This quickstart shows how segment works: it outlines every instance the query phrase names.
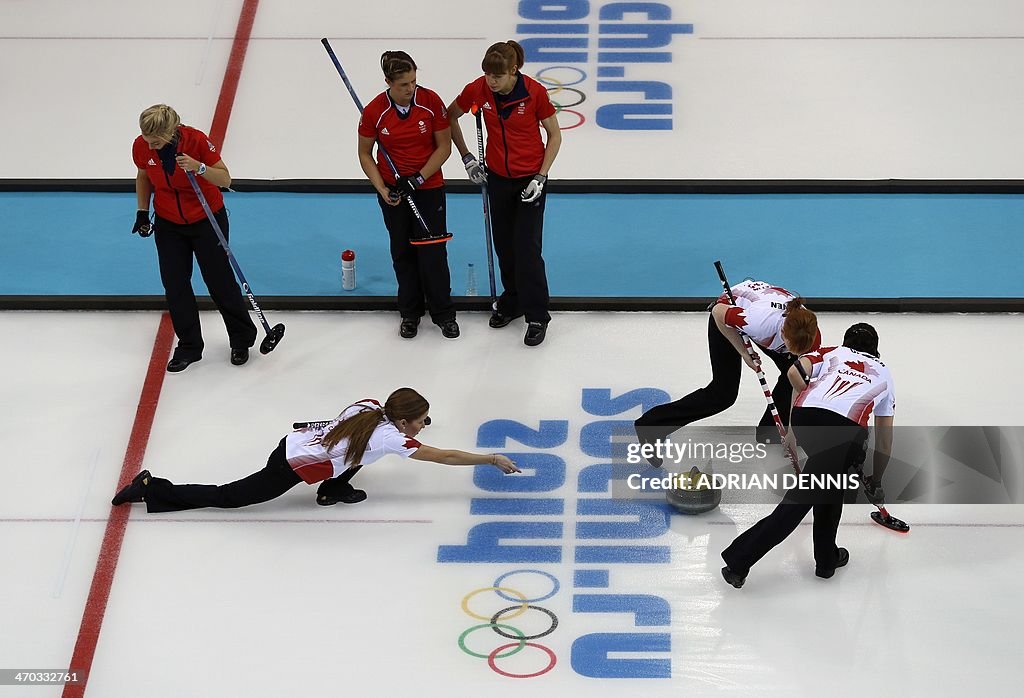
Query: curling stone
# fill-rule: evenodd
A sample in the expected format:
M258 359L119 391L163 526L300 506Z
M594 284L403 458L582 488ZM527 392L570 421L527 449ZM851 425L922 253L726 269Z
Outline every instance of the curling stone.
M680 513L690 515L703 513L714 509L719 506L723 492L706 485L700 486L699 480L703 473L694 465L689 472L681 475L679 487L666 491L666 498L669 504ZM711 477L711 467L709 462L703 474Z

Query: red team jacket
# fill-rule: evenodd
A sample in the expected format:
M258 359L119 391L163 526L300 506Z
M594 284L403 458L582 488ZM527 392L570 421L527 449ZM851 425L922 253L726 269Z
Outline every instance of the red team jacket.
M180 167L176 167L172 175L166 175L156 150L152 150L140 134L133 143L133 159L137 167L145 171L154 189L153 207L157 215L169 221L181 224L194 223L205 219L205 213L189 182L186 174ZM179 128L179 138L176 146L177 152L183 153L209 166L217 163L222 159L216 147L202 131L182 124ZM196 180L212 211L217 213L224 205L222 193L217 187L197 175Z
M437 147L434 134L449 128L447 109L437 94L429 89L417 86L408 114L403 116L395 106L385 90L365 106L358 127L359 136L376 139L389 153L401 176L410 176L420 171ZM378 170L387 186L395 186L395 177L378 149L377 160ZM426 189L442 187L444 180L440 170L419 186Z
M485 157L487 167L496 174L508 178L529 177L538 173L543 162L544 146L540 133L539 123L557 112L548 97L546 88L535 80L520 73L518 81L510 94L504 96L491 92L484 76L467 85L456 99L459 108L468 113L474 104L481 107L488 137Z

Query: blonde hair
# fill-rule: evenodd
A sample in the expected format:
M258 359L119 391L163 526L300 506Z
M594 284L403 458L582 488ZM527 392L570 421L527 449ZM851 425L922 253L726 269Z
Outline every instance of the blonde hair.
M791 341L793 345L787 344L787 349L792 353L798 355L806 353L813 348L818 329L816 315L805 306L802 296L788 302L785 311L785 318L782 329L786 338Z
M484 73L492 75L503 75L513 73L519 70L525 64L525 55L523 47L515 41L508 41L495 43L488 48L482 61L481 66Z
M429 410L429 404L416 390L409 388L401 388L394 391L388 398L383 408L369 409L357 413L340 422L324 435L321 443L328 451L343 439L348 439L349 444L346 453L345 462L351 465L361 461L373 432L385 418L395 422L402 419L413 420L426 414Z
M172 140L181 122L179 115L173 108L165 104L156 104L146 109L140 114L139 121L140 130L143 136L160 138L168 142Z

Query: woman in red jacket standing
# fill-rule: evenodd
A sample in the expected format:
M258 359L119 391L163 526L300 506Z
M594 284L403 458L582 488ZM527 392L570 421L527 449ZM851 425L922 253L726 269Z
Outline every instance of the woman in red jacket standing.
M520 72L525 60L523 48L514 40L494 44L487 49L481 65L484 75L468 84L448 108L452 139L459 151L471 179L480 185L485 180L482 168L467 146L457 119L475 106L481 109L487 130L486 173L495 249L498 259L503 290L489 323L492 328L504 327L517 317L525 315L527 331L523 342L529 346L539 345L544 339L549 321L549 294L542 252L542 231L548 173L560 148L561 136L554 108L543 85ZM546 143L541 139L540 126L546 131Z
M390 239L390 249L398 286L397 300L401 318L399 333L402 338L411 339L417 335L420 319L427 310L445 338L453 339L461 336L452 299L446 243L416 244L424 234L410 207L401 201L404 196L412 199L433 235L442 235L447 231L445 187L441 167L450 155L451 145L447 115L441 98L433 91L417 84L417 65L407 52L386 50L381 57L381 68L388 88L367 104L361 115L358 128L358 154L361 168L378 193L378 201ZM390 155L400 175L396 178L379 149L376 163L373 154L374 143L379 143Z
M220 188L230 186L231 176L216 147L203 132L183 124L173 108L159 103L144 110L139 119L141 134L133 142L133 159L138 169L136 180L138 211L132 232L147 237L155 231L160 273L172 322L178 342L166 371L179 372L201 359L204 346L197 303L191 283L194 256L212 299L221 313L229 335L232 365L243 365L248 359L248 350L256 342L257 330L248 313L249 308L236 281L225 251L220 246L217 236L188 180L186 172L193 173L224 235L228 237L228 218ZM156 223L150 226L149 209L152 197Z

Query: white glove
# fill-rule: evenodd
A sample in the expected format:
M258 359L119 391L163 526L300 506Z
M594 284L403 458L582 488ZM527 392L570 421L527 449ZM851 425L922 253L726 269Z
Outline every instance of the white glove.
M541 196L548 177L544 175L536 174L521 194L521 202L528 203L535 201Z
M482 167L475 157L470 152L462 157L467 173L471 181L476 184L481 185L486 182L486 175Z

